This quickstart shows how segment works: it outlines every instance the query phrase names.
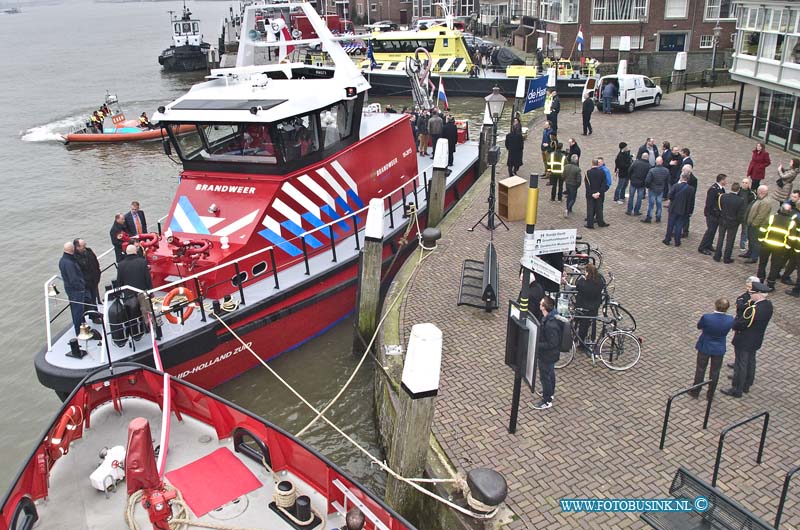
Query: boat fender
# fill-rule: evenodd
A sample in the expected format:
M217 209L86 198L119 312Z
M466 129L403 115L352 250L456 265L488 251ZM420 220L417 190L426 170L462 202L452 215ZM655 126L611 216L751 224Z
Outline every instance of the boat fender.
M83 421L83 414L81 409L75 405L70 405L61 418L48 442L48 451L53 461L68 453L70 444L79 427Z
M257 462L262 463L266 463L266 465L271 467L271 460L269 450L263 440L252 432L244 427L239 427L234 428L233 435L233 443L235 451L239 452ZM247 444L244 439L246 435L259 447L260 455L252 446Z
M186 321L192 313L194 309L193 305L184 306L180 308L180 318L173 313L170 308L172 300L177 296L181 296L186 298L189 300L194 300L195 296L190 289L183 287L178 287L171 290L165 297L162 303L162 308L165 318L170 322L174 324L182 323Z
M30 497L25 496L21 497L14 510L10 524L9 529L14 530L31 530L39 519L37 510L34 502Z
M105 492L114 487L125 478L125 472L124 468L126 452L125 446L117 445L104 452L102 463L90 474L90 482L93 487L99 491Z
M113 298L108 309L108 318L111 336L111 338L117 346L123 346L126 341L126 333L128 329L125 325L127 318L126 312L123 304L118 295Z

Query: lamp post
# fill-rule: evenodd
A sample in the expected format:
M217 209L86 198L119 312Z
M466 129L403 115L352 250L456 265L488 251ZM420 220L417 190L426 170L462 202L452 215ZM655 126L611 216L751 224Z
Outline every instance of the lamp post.
M718 44L722 29L719 23L718 19L713 31L713 37L712 60L712 68L711 77L712 87L715 87L716 81L716 53Z
M489 151L488 161L491 166L491 178L488 202L488 210L486 214L476 222L470 230L471 231L487 217L487 227L492 233L495 228L495 203L496 195L495 191L496 181L496 166L499 160L499 155L500 149L497 145L497 127L505 105L507 98L502 95L498 86L496 86L492 89L492 93L484 98L486 103L485 112L491 118L492 124L492 145ZM500 222L508 231L508 228L500 218Z
M561 59L563 54L564 48L563 46L558 43L556 43L552 48L554 59L557 60Z
M646 17L642 15L639 19L639 29L640 29L639 33L638 48L641 54L642 50L643 52L644 45L642 40L643 38L643 27L646 22Z

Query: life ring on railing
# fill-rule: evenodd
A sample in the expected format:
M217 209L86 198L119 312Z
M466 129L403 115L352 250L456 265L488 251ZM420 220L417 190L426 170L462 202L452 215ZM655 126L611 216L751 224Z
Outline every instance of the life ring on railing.
M83 415L81 409L75 405L71 405L62 416L48 442L48 451L51 457L55 461L69 451L69 446L76 431L83 421Z
M171 290L165 297L162 303L162 307L165 318L171 323L176 324L186 321L192 313L194 309L193 304L180 309L181 314L180 319L170 310L171 301L177 296L182 296L190 300L194 299L194 295L190 289L183 287L178 287Z
M158 245L159 237L157 233L143 233L138 235L139 242L141 247L148 248Z

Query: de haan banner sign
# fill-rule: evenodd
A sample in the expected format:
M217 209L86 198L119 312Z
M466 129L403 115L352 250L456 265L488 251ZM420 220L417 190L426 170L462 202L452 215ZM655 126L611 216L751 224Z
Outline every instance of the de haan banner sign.
M543 107L547 93L547 76L541 76L530 81L524 109L524 113Z

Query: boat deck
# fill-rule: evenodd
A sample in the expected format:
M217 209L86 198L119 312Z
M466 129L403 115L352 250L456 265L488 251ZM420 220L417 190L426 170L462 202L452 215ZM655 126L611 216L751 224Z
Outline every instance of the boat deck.
M157 442L160 436L161 412L158 405L150 401L137 398L122 399L122 412L118 413L110 402L100 406L91 414L91 429L85 430L82 438L73 442L68 453L54 464L50 477L50 497L37 503L39 518L36 528L40 530L86 529L91 530L103 530L127 528L125 521L128 499L125 482L121 482L107 495L91 486L89 476L101 462L98 455L103 448L126 444L127 425L133 419L143 417L149 421L153 438ZM166 474L209 455L220 448L226 448L255 476L262 486L231 501L199 518L189 508L187 517L207 523L222 524L237 528L291 529L290 525L269 508L275 487L273 475L262 465L234 451L231 438L219 442L214 428L184 415L180 422L173 416L170 429L170 439L166 464ZM327 499L290 471L281 471L275 474L281 480L291 480L300 495L309 495L313 509L320 514L327 513ZM327 515L325 525L315 527L320 530L344 527L344 514L335 512ZM135 520L140 528L152 528L145 510L138 504L135 511ZM203 476L202 481L226 480L231 477ZM177 513L173 506L173 517Z

